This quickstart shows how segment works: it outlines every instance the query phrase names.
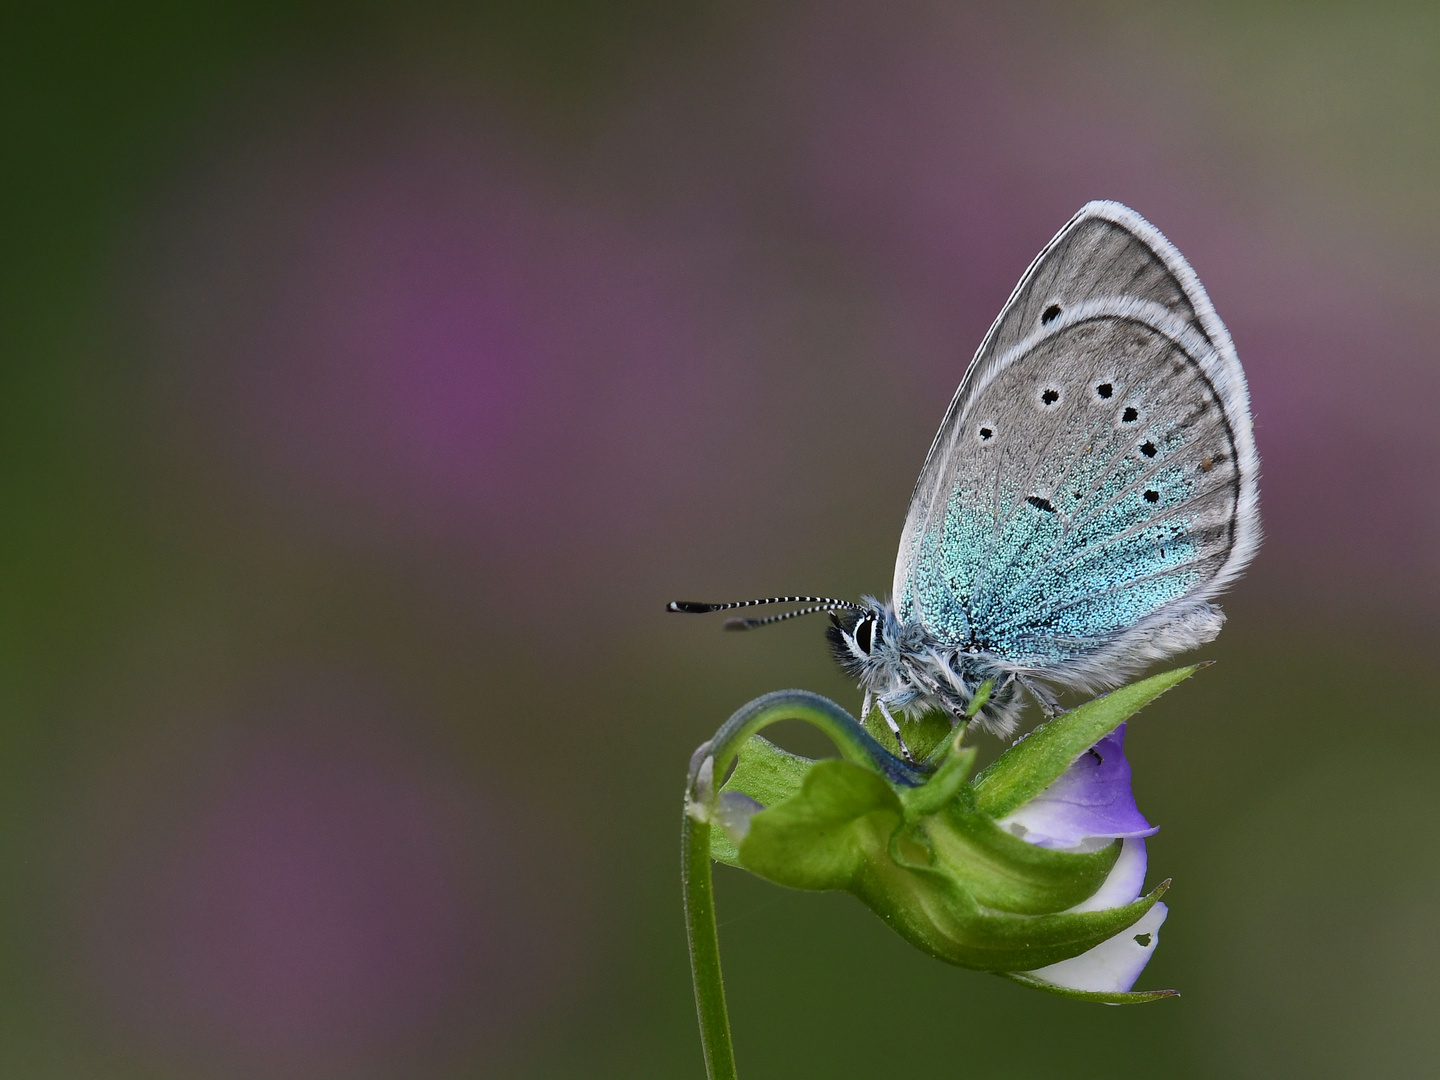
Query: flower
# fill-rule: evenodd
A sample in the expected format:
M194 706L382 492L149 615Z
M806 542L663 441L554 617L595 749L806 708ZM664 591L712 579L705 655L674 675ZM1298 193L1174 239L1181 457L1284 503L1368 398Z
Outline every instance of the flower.
M798 690L767 695L741 709L694 755L686 813L709 826L711 856L791 888L848 890L918 948L947 962L1000 975L1051 993L1116 1004L1156 1000L1175 991L1131 991L1153 950L1168 909L1158 901L1170 882L1142 893L1147 864L1145 838L1156 831L1135 806L1123 744L1125 723L1136 711L1196 670L1190 666L1125 687L1044 723L972 778L976 749L963 745L964 728L941 738L921 767L913 766L888 752L868 729L833 702ZM756 734L762 727L785 717L808 720L830 735L842 757L815 761L787 753Z
M1100 890L1071 910L1092 911L1131 904L1141 895L1148 862L1144 838L1159 831L1140 814L1131 790L1131 770L1123 751L1125 728L1123 723L1078 758L1038 796L998 823L1033 845L1060 850L1090 851L1116 839L1123 841L1120 854ZM1080 992L1128 993L1158 944L1158 930L1169 912L1165 904L1158 901L1137 923L1078 956L1025 973L1036 980Z

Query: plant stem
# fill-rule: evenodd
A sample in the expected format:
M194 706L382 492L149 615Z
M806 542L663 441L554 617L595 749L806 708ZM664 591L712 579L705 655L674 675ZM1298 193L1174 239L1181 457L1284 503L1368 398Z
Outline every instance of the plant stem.
M695 820L689 813L684 813L682 833L682 879L694 990L708 1080L736 1080L737 1075L725 1000L715 916L710 853L710 824Z
M725 1000L715 917L710 852L711 824L700 819L714 811L715 780L724 778L746 740L754 733L781 719L800 719L819 727L835 742L843 757L877 769L890 781L912 788L924 783L932 769L919 768L890 754L858 721L838 705L810 692L792 690L771 693L741 708L721 728L713 739L699 747L691 761L682 831L682 881L694 989L708 1080L735 1080L737 1074ZM693 817L690 807L704 807Z

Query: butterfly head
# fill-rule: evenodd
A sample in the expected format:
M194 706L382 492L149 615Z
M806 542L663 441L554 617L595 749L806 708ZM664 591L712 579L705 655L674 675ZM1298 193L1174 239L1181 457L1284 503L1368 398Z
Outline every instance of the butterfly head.
M895 646L900 627L891 606L870 597L865 597L857 608L831 612L831 625L827 630L827 637L833 654L843 671L865 684L871 682L878 671L892 667L900 660Z

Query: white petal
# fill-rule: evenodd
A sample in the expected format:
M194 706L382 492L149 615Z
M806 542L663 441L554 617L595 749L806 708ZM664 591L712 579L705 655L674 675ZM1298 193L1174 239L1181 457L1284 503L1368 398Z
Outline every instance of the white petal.
M1123 993L1129 991L1146 965L1158 942L1158 931L1169 911L1164 903L1156 903L1140 920L1120 933L1080 955L1027 973L1035 977L1066 988L1090 992Z
M719 825L733 844L738 848L748 834L751 818L758 812L765 809L763 805L751 797L737 791L723 791L719 796L713 815L714 822Z
M1085 912L1126 905L1138 898L1143 890L1148 861L1145 840L1141 838L1128 838L1122 841L1122 850L1105 881L1094 895L1069 910L1076 912Z

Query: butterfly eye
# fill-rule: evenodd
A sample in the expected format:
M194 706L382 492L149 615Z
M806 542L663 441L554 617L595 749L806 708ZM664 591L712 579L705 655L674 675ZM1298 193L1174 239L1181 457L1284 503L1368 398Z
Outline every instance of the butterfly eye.
M857 625L853 635L855 642L862 652L868 655L871 651L873 642L874 619L866 618Z

